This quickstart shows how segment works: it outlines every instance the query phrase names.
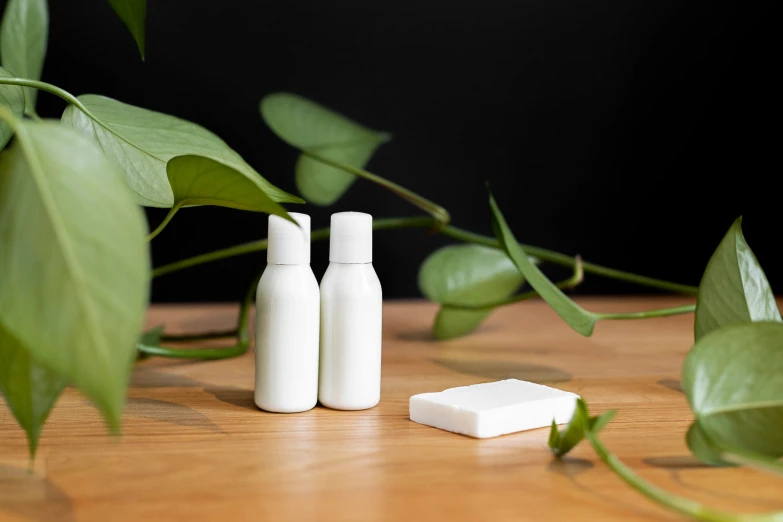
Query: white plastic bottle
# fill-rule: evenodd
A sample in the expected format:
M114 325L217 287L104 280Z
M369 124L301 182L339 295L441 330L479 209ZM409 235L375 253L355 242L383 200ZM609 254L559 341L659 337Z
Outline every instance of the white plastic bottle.
M260 408L271 412L290 413L311 410L317 402L319 353L319 286L310 266L310 216L298 213L290 213L300 226L277 216L270 215L268 221L267 266L257 287L255 403Z
M330 264L321 282L321 350L319 396L320 403L330 408L344 410L360 410L374 407L380 401L382 322L382 289L372 264L372 216L364 213L344 212L331 215L330 250Z

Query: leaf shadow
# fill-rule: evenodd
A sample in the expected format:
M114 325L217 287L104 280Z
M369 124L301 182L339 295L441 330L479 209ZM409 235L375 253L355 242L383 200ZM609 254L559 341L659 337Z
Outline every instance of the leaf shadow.
M672 480L688 490L708 495L717 498L756 505L762 505L774 509L781 509L781 502L779 499L773 500L767 497L762 497L742 492L719 490L713 489L709 487L691 483L684 480L677 469L672 469L671 474ZM713 468L711 466L704 464L704 468Z
M176 374L159 370L166 367L150 366L138 366L132 374L131 379L130 388L155 388L178 387L204 387L206 384L200 381L184 375Z
M534 364L506 361L475 359L464 359L430 358L431 362L455 372L465 374L497 380L508 379L516 379L538 383L558 383L570 381L573 377L570 373L553 367Z
M692 456L688 455L676 456L671 456L651 457L643 459L644 463L650 466L658 468L673 470L702 469L712 467L707 464L703 463Z
M681 381L678 379L662 379L656 382L659 385L677 392L684 393L684 392L681 386Z
M126 402L125 413L129 415L186 427L190 427L217 433L224 433L223 430L202 413L188 406L163 400L139 397L129 397Z
M49 522L55 520L59 522L76 522L73 513L73 503L70 497L61 489L46 478L24 468L0 464L0 515L4 512L13 514L15 518L19 518L36 522Z
M433 342L437 341L433 333L431 328L426 328L428 329L414 330L402 332L398 332L397 337L398 339L402 340L418 342Z
M556 473L568 476L573 476L591 469L595 466L592 462L586 459L571 457L566 457L562 458L553 458L548 465L549 470Z
M205 388L204 391L209 394L214 396L217 400L230 405L255 412L260 411L256 405L254 399L254 391L235 387L213 387L211 388Z

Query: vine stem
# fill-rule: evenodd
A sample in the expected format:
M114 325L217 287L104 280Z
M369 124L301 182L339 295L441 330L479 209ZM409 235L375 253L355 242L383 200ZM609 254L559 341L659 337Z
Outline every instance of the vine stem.
M183 203L178 202L171 208L167 214L164 219L158 226L158 227L147 236L147 241L150 241L156 237L164 229L181 207Z
M246 353L250 345L249 318L251 305L254 301L255 292L262 273L259 273L250 284L240 307L236 330L237 340L233 346L222 348L176 348L161 346L152 346L138 343L137 348L140 353L149 356L157 356L175 358L209 360L225 359L238 356ZM203 336L211 334L200 334ZM218 331L213 334L220 334Z
M411 229L415 228L430 229L437 233L460 241L482 245L494 248L500 248L496 239L448 225L437 228L438 221L430 217L412 217L410 218L389 218L373 220L373 230ZM157 277L180 270L218 260L265 250L268 245L266 238L191 257L158 267L152 271L152 276ZM584 261L582 265L585 272L640 285L694 296L698 291L698 287L657 279L610 268ZM573 268L577 262L575 257L535 246L521 245L527 253L544 261L563 266ZM312 242L329 238L329 228L315 230L311 234Z
M72 104L78 108L93 120L103 125L103 123L85 107L77 97L66 91L54 85L45 82L21 78L11 77L0 77L0 84L7 84L16 85L38 89L55 95Z
M637 491L651 500L664 507L699 520L710 522L783 522L783 512L760 514L738 514L719 511L711 509L698 502L670 493L657 486L646 481L637 475L605 447L597 436L590 428L585 426L585 435L595 451L604 463L627 484Z
M387 189L433 216L439 225L446 225L450 220L450 215L446 209L435 203L391 181L360 168L334 161L312 150L303 149L302 153L317 161L373 182Z

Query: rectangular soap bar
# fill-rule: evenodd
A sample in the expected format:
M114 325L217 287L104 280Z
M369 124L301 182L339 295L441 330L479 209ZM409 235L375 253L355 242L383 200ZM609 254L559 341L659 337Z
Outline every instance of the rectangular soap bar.
M567 423L574 412L578 395L542 385L514 379L454 388L436 393L425 393L412 396L409 403L410 419L414 422L477 438L488 438L510 433L549 426L554 418L557 424Z

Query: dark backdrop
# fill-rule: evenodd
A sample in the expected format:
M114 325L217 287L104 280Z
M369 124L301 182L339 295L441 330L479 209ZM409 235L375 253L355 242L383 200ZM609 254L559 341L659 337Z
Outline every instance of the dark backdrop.
M292 193L295 151L278 140L260 121L257 102L267 93L285 89L310 97L374 128L393 132L396 139L380 149L368 168L437 201L450 210L455 225L490 234L484 180L490 181L518 239L626 270L696 284L710 254L735 217L744 213L746 235L777 289L783 288L783 271L778 268L777 199L769 183L779 176L779 84L774 71L780 68L772 17L759 3L644 0L560 0L512 1L354 0L348 1L150 0L147 28L147 62L141 63L132 39L105 1L51 1L51 34L43 79L77 94L98 93L197 122L221 136L267 179ZM266 216L218 208L183 210L152 244L155 265L265 236ZM236 300L265 258L263 253L230 259L156 279L154 300ZM417 296L417 267L426 254L449 241L418 230L376 233L375 264L388 298ZM334 208L295 208L313 215L314 228L326 226L331 211L359 210L381 217L418 214L416 209L374 185L359 181ZM580 293L638 292L647 290L590 276ZM327 243L313 246L313 268L319 279L326 267ZM63 107L57 98L41 95L40 113L58 117ZM166 211L148 211L154 227Z

